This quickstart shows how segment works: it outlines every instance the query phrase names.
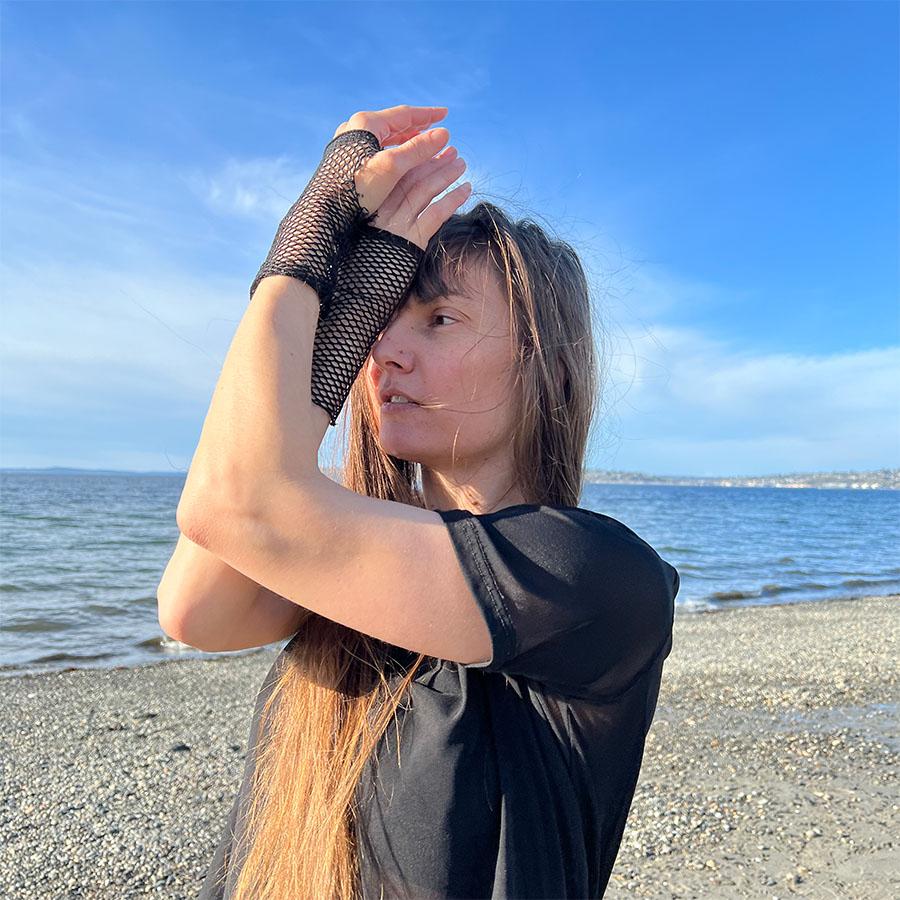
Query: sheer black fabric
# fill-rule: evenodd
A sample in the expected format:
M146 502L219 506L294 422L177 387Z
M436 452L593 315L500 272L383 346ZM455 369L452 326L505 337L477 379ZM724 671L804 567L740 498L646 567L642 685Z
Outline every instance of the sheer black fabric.
M255 277L250 290L251 299L261 279L271 275L286 275L303 281L312 287L326 308L335 283L337 268L358 228L375 218L362 206L355 185L354 176L368 158L382 149L377 136L367 130L357 129L343 132L326 145L322 158L309 183L281 221L266 259Z
M331 426L335 424L356 377L366 360L376 339L406 297L424 252L418 245L395 233L367 224L360 231L338 268L337 279L329 304L320 316L315 333L312 357L312 402L329 412Z

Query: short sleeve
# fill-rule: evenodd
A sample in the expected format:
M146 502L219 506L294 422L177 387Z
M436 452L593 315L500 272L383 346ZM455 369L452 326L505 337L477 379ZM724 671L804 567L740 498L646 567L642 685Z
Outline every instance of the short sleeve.
M492 513L476 514L460 509L437 511L447 526L460 564L492 636L492 660L466 667L536 679L557 692L597 698L616 696L625 690L661 655L670 651L675 599L680 585L679 572L627 526L613 518L581 508L530 504L509 507Z

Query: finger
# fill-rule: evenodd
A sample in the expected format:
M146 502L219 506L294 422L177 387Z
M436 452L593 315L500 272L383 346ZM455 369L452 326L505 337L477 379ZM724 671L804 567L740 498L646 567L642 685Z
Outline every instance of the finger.
M470 182L466 182L430 205L420 216L417 223L420 237L422 241L421 246L427 246L428 241L440 227L466 200L471 195L472 187Z
M449 130L443 127L437 127L421 133L415 136L398 147L383 150L387 163L400 180L409 171L432 158L449 140Z
M446 116L448 107L416 107L405 106L391 108L380 113L385 116L393 131L382 141L382 146L400 145L433 124Z
M398 184L408 185L413 183L439 169L458 156L458 151L456 147L449 145L444 147L441 151L429 159L410 170L403 176Z
M402 221L413 222L436 196L448 188L466 170L466 162L462 159L457 158L446 163L442 166L415 181L405 193L405 197L397 212Z
M449 107L443 106L415 106L404 104L375 111L368 111L362 114L372 115L399 122L406 121L423 125L431 121L436 121L446 115Z
M394 215L403 203L407 203L414 186L434 173L440 171L457 157L457 151L455 147L447 146L440 153L406 173L398 182L390 194L383 202L379 208L382 215L388 219ZM426 204L439 191L435 191L415 211L416 216Z
M409 119L406 119L401 111L403 107L394 107L399 112L387 111L381 111L389 114L388 121L393 130L382 142L382 147L389 146L398 146L421 132L444 117L447 112L447 107L433 107L409 108ZM403 131L399 130L407 120L410 124Z
M345 123L348 129L361 128L375 133L383 147L402 143L445 116L447 112L448 107L415 107L407 105L401 105L382 110L357 112Z
M449 131L445 128L437 128L415 136L400 147L384 149L374 154L354 176L357 192L361 206L374 213L390 196L403 176L417 165L427 161L444 145L449 137Z

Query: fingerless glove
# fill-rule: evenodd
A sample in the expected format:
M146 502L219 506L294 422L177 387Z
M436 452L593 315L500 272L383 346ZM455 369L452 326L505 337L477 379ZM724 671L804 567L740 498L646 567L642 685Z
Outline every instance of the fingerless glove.
M327 308L335 284L338 265L359 228L375 219L375 213L370 213L362 206L355 186L354 175L368 158L382 149L376 135L362 128L341 133L327 144L321 161L312 178L298 199L289 210L280 224L266 259L252 283L250 291L251 300L260 281L268 275L285 275L304 281L316 291L322 308Z
M406 298L424 251L417 245L398 234L365 223L340 264L328 308L320 314L313 345L311 390L312 402L329 412L331 426L335 424L352 386L377 337Z

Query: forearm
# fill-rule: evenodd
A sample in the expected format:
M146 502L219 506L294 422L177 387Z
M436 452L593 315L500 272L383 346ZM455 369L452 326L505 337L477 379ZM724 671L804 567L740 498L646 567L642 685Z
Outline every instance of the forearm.
M200 526L211 516L231 510L256 511L272 486L286 479L298 483L322 476L318 466L318 451L329 423L328 413L311 401L311 357L319 310L319 298L307 284L286 276L272 276L261 281L239 324L223 364L189 470L178 508L179 525Z
M192 635L191 622L202 616L204 632L214 644L248 615L260 590L260 585L233 568L212 553L189 540L184 534L179 534L177 544L157 589L159 623L167 635L189 643Z
M281 223L268 256L251 288L251 301L239 325L217 383L179 504L178 522L188 536L203 544L202 530L219 526L237 516L254 519L277 486L286 482L302 488L323 478L318 466L318 450L327 428L335 418L372 344L409 287L423 253L423 247L398 234L369 226L376 215L361 207L354 179L362 164L381 150L378 137L367 129L345 130L330 142L311 181ZM325 328L318 329L320 308L329 313L333 302L340 307ZM432 152L432 144L420 140L414 156ZM306 490L294 494L305 499Z
M311 612L248 578L213 554L181 535L175 551L158 589L159 623L166 634L190 646L209 652L234 651L263 646L294 636Z

